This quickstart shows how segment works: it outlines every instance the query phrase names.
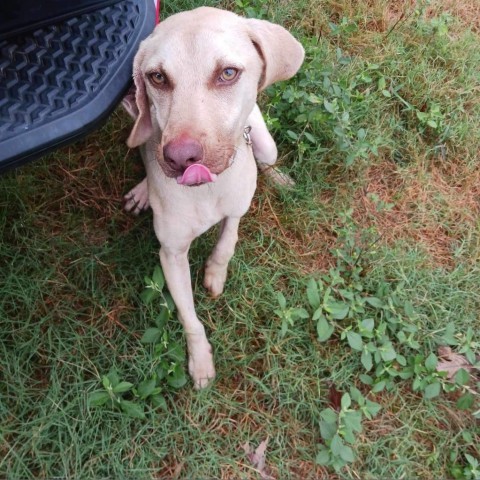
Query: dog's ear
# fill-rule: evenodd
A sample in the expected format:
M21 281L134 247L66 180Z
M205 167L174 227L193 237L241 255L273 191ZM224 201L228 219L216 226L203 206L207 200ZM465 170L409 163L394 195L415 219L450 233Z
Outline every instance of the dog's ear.
M136 89L135 85L132 85L123 99L121 103L123 107L131 117L134 120L138 119L139 111L137 107L135 99Z
M133 74L135 89L135 97L127 95L123 102L124 106L130 115L136 120L129 137L126 144L131 148L141 145L149 139L153 132L150 110L149 102L144 81L140 66L144 56L141 48L134 59Z
M298 70L303 62L304 56L304 50L302 46L287 30L280 26L263 20L251 19L246 19L250 37L260 57L263 64L263 70L262 75L259 81L259 90L262 90L274 82L291 78Z

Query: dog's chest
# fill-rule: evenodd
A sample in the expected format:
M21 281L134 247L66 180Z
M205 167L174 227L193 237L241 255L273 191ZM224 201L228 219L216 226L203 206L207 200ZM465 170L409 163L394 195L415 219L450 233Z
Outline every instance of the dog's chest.
M238 157L233 165L219 175L216 182L193 187L178 185L175 179L165 177L155 161L147 166L150 203L154 213L156 227L162 231L185 230L195 237L201 234L226 217L241 217L246 213L250 205L256 187L257 169L253 156L250 151Z

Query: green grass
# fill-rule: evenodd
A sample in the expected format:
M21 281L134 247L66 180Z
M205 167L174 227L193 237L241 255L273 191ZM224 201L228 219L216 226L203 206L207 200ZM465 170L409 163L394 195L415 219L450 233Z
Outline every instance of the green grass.
M480 294L480 178L478 161L480 131L478 34L439 2L417 3L418 10L397 23L391 2L259 2L253 1L210 3L286 24L306 46L307 58L301 73L292 81L269 88L260 100L280 147L280 163L298 182L294 190L278 191L261 178L251 211L242 221L239 242L224 295L218 300L209 299L202 287L202 266L216 240L214 231L197 240L190 253L197 311L214 346L218 378L212 388L196 393L190 382L181 389L164 388L167 410L153 410L145 404L146 419L133 419L114 409L88 405L89 394L102 388L101 377L116 368L122 380L137 383L153 373L153 347L139 342L159 308L142 302L140 294L158 262L158 247L149 213L134 219L121 211L121 196L143 176L139 155L124 146L131 122L119 109L102 129L79 142L0 178L0 478L48 478L259 478L241 447L247 442L255 446L269 437L266 462L275 479L353 478L476 478L467 458L479 458L480 432L473 408L460 411L456 402L461 393L445 391L430 401L412 389L412 380L395 380L391 388L375 393L359 379L364 371L359 357L340 336L339 329L327 342L319 342L306 292L308 281L326 274L338 261L331 249L339 244L341 213L353 207L351 237L358 241L362 231L372 228L381 238L367 255L361 277L367 291L403 282L402 298L414 305L421 340L419 355L435 354L447 324L453 324L460 337L471 327L476 335L468 344L478 353ZM338 471L314 463L324 439L319 426L323 409L339 406L337 397L354 387L382 407L376 417L365 419L352 447L357 458ZM282 292L289 308L308 309L310 318L296 318L282 337L277 292ZM167 328L172 339L186 347L180 325L171 319ZM199 5L193 1L165 5L165 14ZM470 387L478 395L478 385L472 377Z

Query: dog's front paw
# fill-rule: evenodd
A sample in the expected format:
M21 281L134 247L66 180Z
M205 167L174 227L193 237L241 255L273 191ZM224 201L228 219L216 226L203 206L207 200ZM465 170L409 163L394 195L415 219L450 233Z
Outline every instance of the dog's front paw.
M201 352L199 352L194 355L190 354L189 359L189 372L194 384L194 388L198 390L207 387L213 380L216 374L213 360L212 347L207 343L208 348L206 348Z
M148 195L148 190L147 179L146 177L138 184L124 196L124 210L133 214L137 215L143 211L147 210L150 207Z
M227 276L227 268L225 267L216 265L214 262L207 262L205 270L204 280L203 284L213 298L220 296L223 292Z

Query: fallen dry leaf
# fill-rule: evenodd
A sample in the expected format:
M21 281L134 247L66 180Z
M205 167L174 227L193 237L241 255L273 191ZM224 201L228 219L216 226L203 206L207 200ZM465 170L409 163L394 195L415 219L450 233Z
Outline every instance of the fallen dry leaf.
M337 390L335 385L332 382L329 389L329 393L328 397L330 405L334 410L339 411L341 408L341 399L343 394L342 392Z
M268 436L267 439L261 442L255 450L254 450L247 441L242 447L246 454L248 459L252 465L258 472L262 480L276 480L269 473L266 464L266 458L265 454L268 443Z
M439 346L438 351L439 361L436 368L440 373L442 371L447 372L447 379L451 381L459 369L463 369L469 372L473 371L474 367L470 363L463 355L453 352L451 348L447 346Z

